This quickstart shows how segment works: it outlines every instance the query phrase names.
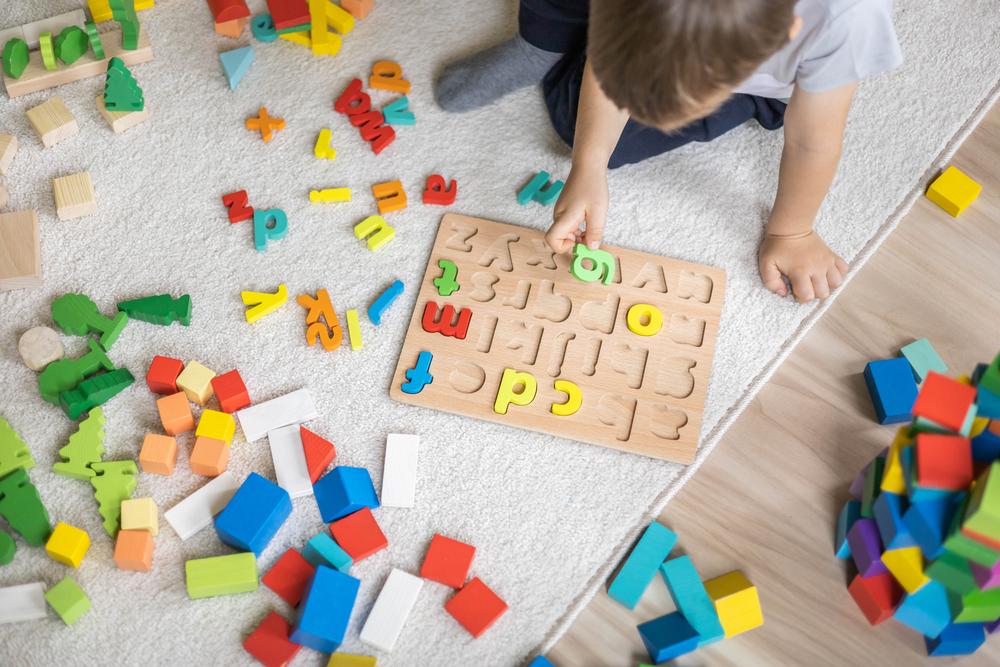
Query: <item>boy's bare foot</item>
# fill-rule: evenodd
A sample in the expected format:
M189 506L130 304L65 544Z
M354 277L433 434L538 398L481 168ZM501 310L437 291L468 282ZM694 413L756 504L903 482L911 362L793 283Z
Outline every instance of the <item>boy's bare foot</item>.
M435 98L441 108L450 112L465 112L485 106L514 91L539 83L551 67L556 64L563 55L536 48L517 35L511 39L459 61L449 64L439 76L435 86Z

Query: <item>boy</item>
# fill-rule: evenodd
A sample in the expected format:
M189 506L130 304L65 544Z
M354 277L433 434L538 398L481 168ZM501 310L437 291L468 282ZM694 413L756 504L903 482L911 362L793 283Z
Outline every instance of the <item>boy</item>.
M837 168L848 113L857 81L896 68L902 59L891 21L891 0L589 0L520 0L519 34L507 42L445 68L435 92L442 109L459 112L488 104L509 92L542 81L545 99L555 130L573 149L572 166L546 238L555 252L568 252L577 241L596 249L600 245L608 202L606 169L634 163L694 141L707 142L751 119L770 130L785 127L777 193L759 252L759 272L766 289L787 296L786 278L799 302L826 297L841 284L848 267L811 228Z

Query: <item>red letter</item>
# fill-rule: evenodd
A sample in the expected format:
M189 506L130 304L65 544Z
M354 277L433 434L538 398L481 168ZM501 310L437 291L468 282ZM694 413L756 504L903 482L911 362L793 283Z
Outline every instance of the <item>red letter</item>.
M227 207L229 220L231 224L247 220L252 218L254 213L254 209L248 206L248 193L244 190L238 191L223 195L222 200L223 204Z
M423 193L423 203L429 205L441 205L445 206L453 204L457 195L457 183L453 178L447 188L443 177L436 174L432 174L427 179L425 189Z
M435 301L428 301L425 305L422 320L422 326L424 330L430 333L438 332L445 336L455 337L460 340L464 340L471 320L472 312L467 308L463 308L459 311L457 323L455 321L455 309L451 304L439 309Z
M334 107L337 112L344 113L350 116L357 114L369 112L371 105L371 101L369 96L361 90L361 83L360 79L354 78L336 101Z

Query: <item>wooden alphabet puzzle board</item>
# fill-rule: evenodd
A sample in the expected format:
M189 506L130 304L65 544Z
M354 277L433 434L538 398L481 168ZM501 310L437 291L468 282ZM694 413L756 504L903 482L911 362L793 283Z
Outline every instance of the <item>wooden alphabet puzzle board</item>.
M390 388L390 396L398 401L497 422L665 460L690 464L696 452L725 289L724 271L621 248L603 247L617 258L616 275L612 284L579 281L569 271L573 257L553 254L546 245L542 231L449 213L442 218ZM505 415L493 411L505 368L532 375L538 390L528 405L510 404ZM644 336L631 332L625 318L634 304L650 304L663 314L663 326L656 335ZM454 320L439 319L461 334L462 308L471 311L465 338L424 330L424 308L430 308L432 330L439 308L448 305L455 307ZM433 355L428 370L433 379L417 393L404 393L401 387L423 350ZM568 394L554 387L557 380L574 382L583 400L577 412L565 417L552 413L553 405L568 402ZM449 260L456 265L458 290L443 297L433 282L443 274L438 260ZM525 390L524 383L518 382L514 392Z

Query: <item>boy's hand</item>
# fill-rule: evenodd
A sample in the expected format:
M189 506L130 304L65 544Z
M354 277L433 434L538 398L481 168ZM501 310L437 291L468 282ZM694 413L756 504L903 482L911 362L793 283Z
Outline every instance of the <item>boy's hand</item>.
M571 251L576 243L581 242L593 249L600 247L609 200L606 172L603 166L592 167L575 165L571 170L565 186L554 208L554 220L546 235L547 244L557 253L566 253ZM585 222L585 231L581 234L580 227Z
M787 288L782 276L786 276L791 284L793 295L798 302L803 303L828 297L831 291L841 285L848 268L847 263L833 252L816 233L812 232L806 236L798 238L786 238L765 236L759 251L759 272L765 287L780 296L787 296Z

